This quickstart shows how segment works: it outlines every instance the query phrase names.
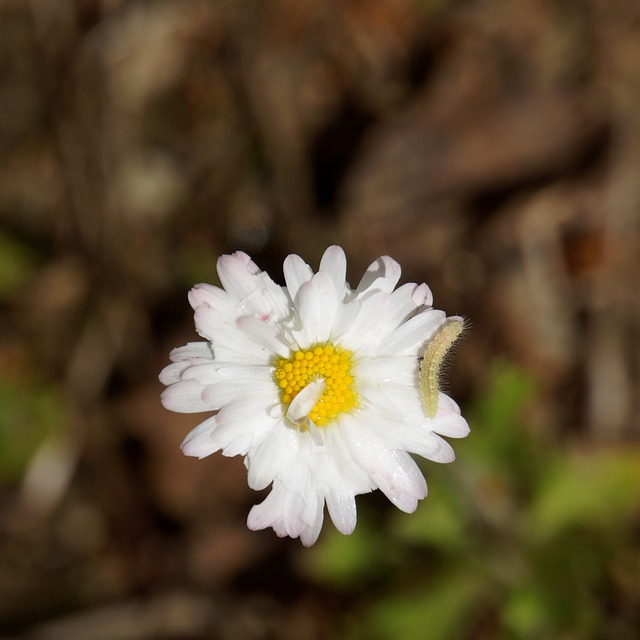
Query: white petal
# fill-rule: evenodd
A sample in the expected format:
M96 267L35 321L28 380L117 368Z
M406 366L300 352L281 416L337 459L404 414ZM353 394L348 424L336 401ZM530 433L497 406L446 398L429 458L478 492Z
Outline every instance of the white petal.
M181 376L181 380L196 380L204 386L221 380L222 379L219 372L221 365L214 361L210 361L203 364L191 365L184 369Z
M306 419L313 408L324 392L326 385L324 378L319 378L309 383L306 387L299 392L290 404L286 414L288 419L295 424L300 424Z
M314 479L307 469L302 472L306 478L304 495L304 507L300 516L303 526L300 531L300 538L302 543L306 546L310 546L317 540L323 520L324 502L323 496L318 493ZM299 475L298 479L301 483L305 481L303 477Z
M449 443L435 433L437 421L426 418L420 410L418 400L407 395L406 400L398 406L395 417L389 409L394 405L383 404L390 401L385 396L381 404L380 396L376 398L378 404L365 405L367 425L372 432L391 449L403 450L440 463L449 463L455 459L455 455ZM396 392L392 397L396 399L400 397ZM371 402L367 396L367 403Z
M285 501L283 516L284 523L288 534L292 537L298 537L308 525L310 516L315 516L315 509L308 509L309 503L313 504L318 498L317 490L308 466L302 462L296 462L282 474L280 480L287 491L288 497Z
M161 401L164 407L172 411L182 413L194 413L211 411L212 407L207 402L202 399L203 386L196 380L178 381L171 385L164 390L161 395Z
M267 412L267 408L272 398L268 395L262 394L257 394L229 402L222 407L216 417L217 426L212 438L225 456L244 455L253 447L258 446L271 432L276 422Z
M278 398L275 386L272 381L264 381L247 379L242 381L234 380L223 380L207 385L202 391L202 399L214 409L220 409L226 404L235 400L246 398L251 395L260 394L261 397L271 397L270 404L276 403Z
M212 363L213 357L210 342L198 342L196 343L190 343L184 346L172 350L170 354L171 364L166 366L160 374L159 379L163 384L168 385L178 381L182 378L184 372L190 367L195 364Z
M414 293L417 286L411 282L402 286L391 293L389 303L381 313L378 321L380 326L384 329L385 333L389 333L399 327L418 312L419 306L414 301Z
M254 379L262 381L272 380L273 370L273 365L260 365L244 366L239 364L220 361L218 365L218 374L221 379L235 379L239 380ZM189 373L185 371L185 377Z
M194 363L210 360L213 358L213 353L209 342L191 342L181 347L175 348L170 352L170 358L172 362L187 361Z
M441 435L454 438L464 438L469 434L470 430L468 423L461 415L455 414L449 414L441 417L437 416L433 421L432 428L433 431Z
M302 517L306 507L305 497L299 492L290 490L282 486L280 482L276 480L270 493L262 503L253 507L248 516L247 524L250 529L257 530L272 527L279 537L289 536L294 537L300 536L307 546L314 543L320 528L316 522L320 518L320 527L322 514L317 507L317 497L310 496L316 503L312 505L316 520L312 526L308 525Z
M238 312L243 315L254 315L263 321L283 319L288 316L290 304L289 299L283 288L274 283L266 273L262 272L256 279L256 288L238 303Z
M313 272L309 266L298 255L291 254L284 260L283 269L284 275L287 288L292 300L295 302L299 288L305 283L311 280L313 276Z
M361 313L361 302L354 299L346 303L338 305L333 328L330 337L331 340L336 341L344 340L347 332L351 330L354 323Z
M161 372L159 376L159 380L162 384L167 385L177 382L181 379L184 371L192 365L187 361L180 361L178 362L173 362L165 367Z
M390 401L402 408L402 415L415 422L423 422L425 418L422 406L420 395L415 378L412 377L410 382L405 383L401 380L395 381L389 381L383 385L378 387ZM372 401L375 405L375 400L373 397Z
M353 533L357 520L357 512L355 498L353 494L347 491L340 492L334 489L326 494L326 502L330 516L338 531L346 535Z
M383 342L380 347L379 355L417 355L419 347L425 344L437 328L440 327L447 317L443 311L429 309L410 319L391 334Z
M366 429L359 422L352 425L365 432L358 439L358 447L354 450L356 461L369 475L373 483L400 509L407 512L412 512L417 507L417 501L427 496L427 488L425 480L417 466L408 453L395 449L391 449L383 439L378 437L375 431L370 428Z
M189 362L179 378L183 380L196 380L204 386L220 382L225 382L236 381L240 383L244 382L259 383L273 383L272 377L273 367L269 365L239 366L232 363L220 361L210 361L202 364L190 365Z
M432 306L433 302L433 295L429 287L424 283L422 283L416 287L412 294L412 299L416 306L419 307L423 306L428 307Z
M276 354L285 357L289 357L290 348L284 341L276 326L270 324L250 316L242 316L236 321L237 327L250 339L265 350L265 356Z
M401 275L401 269L399 264L393 259L388 256L382 256L372 263L368 268L361 280L355 292L359 297L371 292L378 290L390 293L395 287Z
M351 322L350 326L346 327L339 338L340 342L353 350L357 350L367 354L375 350L385 335L378 322L380 316L389 303L390 295L385 292L378 291L372 293L367 297L357 301L350 302L347 306L356 308L358 312Z
M444 393L439 392L438 401L438 413L443 415L451 413L461 414L460 408L456 402L450 397Z
M212 440L212 435L216 425L215 415L199 425L188 434L181 445L181 449L185 455L194 457L203 458L219 450L219 448Z
M338 296L342 298L345 289L346 281L346 255L341 247L335 245L327 248L322 257L320 264L319 271L327 274L333 283L334 289Z
M262 272L246 253L239 251L229 255L224 255L219 258L217 262L217 271L224 289L237 300L241 300L254 291L256 287L256 276Z
M323 430L321 431L309 417L304 424L315 445L318 447L324 447L324 443Z
M221 256L218 261L218 273L222 283L228 293L228 297L233 298L233 310L236 315L254 315L263 320L268 320L272 318L282 318L287 315L288 299L282 289L243 252L237 252L231 255Z
M189 302L194 310L203 307L214 309L218 312L219 320L223 316L233 316L236 308L236 304L230 295L222 289L213 285L207 284L196 284L190 291L188 295Z
M248 528L255 531L271 527L281 519L283 503L284 489L275 483L274 486L263 502L257 505L253 506L248 515L247 522Z
M304 502L304 507L300 515L300 519L304 525L301 532L301 537L306 529L313 529L316 525L318 514L318 506L324 508L324 498L319 492L313 468L310 468L306 462L300 462L292 467L292 472L287 474L282 480L285 487L290 490L302 495Z
M430 429L437 433L448 437L459 438L466 437L470 431L468 423L460 414L460 408L452 399L440 391L438 397L438 405L436 417L428 421Z
M195 326L199 334L214 344L220 341L225 342L234 341L235 329L234 322L239 315L238 302L223 290L211 285L200 284L195 286L189 294L189 299L194 311Z
M418 363L417 358L410 356L383 356L383 357L363 359L354 365L353 370L353 374L358 381L365 381L378 384L396 383L408 385L415 385L417 376Z
M258 344L252 340L248 340L238 328L225 342L222 337L214 342L214 346L216 354L216 360L239 363L249 366L270 366L273 358L273 353Z
M300 493L293 491L286 491L283 497L280 528L273 528L280 537L288 536L294 538L299 537L306 525L301 517L305 507L304 497Z
M235 328L233 324L236 316L229 316L223 320L221 320L219 313L215 310L205 305L195 308L194 318L196 329L200 335L204 337L212 343L224 335L224 339L229 339L230 334L233 335Z
M432 437L439 445L437 449L432 453L421 453L420 455L432 461L445 464L453 462L455 459L455 452L448 442L435 433L432 433Z
M279 472L291 468L299 450L299 434L292 428L282 421L271 429L270 433L256 449L250 452L247 460L248 474L248 485L255 490L261 490L265 488L275 479Z
M431 461L442 463L447 463L451 462L456 458L451 445L436 434L425 424L404 424L396 430L389 442L390 446L395 446L411 453L419 455Z
M377 485L385 494L390 501L403 511L410 513L416 510L418 500L426 498L427 492L427 487L425 479L414 461L406 452L396 450L379 452L374 473L374 479Z
M391 420L395 422L401 422L407 419L407 415L409 410L404 404L388 392L388 385L385 387L376 386L365 382L358 383L358 391L361 396L374 411L379 413L383 417Z
M375 486L367 472L357 462L358 452L363 443L366 442L367 432L359 426L359 417L351 414L344 414L335 428L325 429L325 453L324 458L327 462L323 472L323 480L326 485L344 491L349 491L355 495L370 492Z
M330 278L326 273L320 272L314 276L312 280L302 285L297 293L296 304L302 325L302 330L306 335L308 342L307 346L314 343L328 341L335 319L339 300Z
M304 546L309 547L313 545L317 541L322 527L324 514L324 500L316 499L312 506L310 503L309 507L313 506L314 513L312 523L307 525L300 534L300 540Z

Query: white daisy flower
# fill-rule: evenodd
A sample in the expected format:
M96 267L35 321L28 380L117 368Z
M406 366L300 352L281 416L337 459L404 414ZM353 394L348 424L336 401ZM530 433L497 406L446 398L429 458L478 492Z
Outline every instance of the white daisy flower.
M352 533L356 524L356 495L379 489L400 509L411 514L427 493L426 481L410 454L417 454L435 462L452 462L454 451L441 436L464 437L470 430L456 403L437 388L437 373L444 352L462 329L462 320L432 308L432 294L426 284L407 283L397 289L401 266L387 255L373 262L354 291L346 281L346 256L339 246L327 248L316 274L298 255L289 255L284 262L285 288L278 285L242 251L218 258L217 269L223 288L205 284L196 285L189 294L197 331L205 340L172 350L170 363L159 378L167 386L161 398L165 407L176 412L216 412L188 434L181 447L186 455L202 458L220 450L226 456L243 455L250 487L257 491L273 485L265 500L251 509L247 525L254 530L272 527L279 536L299 537L307 547L315 542L322 527L325 502L334 525L344 534Z

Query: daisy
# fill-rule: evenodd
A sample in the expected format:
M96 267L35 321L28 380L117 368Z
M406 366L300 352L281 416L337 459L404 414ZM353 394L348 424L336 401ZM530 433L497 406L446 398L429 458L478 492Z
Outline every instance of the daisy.
M462 320L432 308L432 294L426 284L407 283L395 289L400 277L400 264L385 255L371 264L355 290L346 282L346 256L338 245L327 248L316 274L298 255L288 255L283 266L286 287L279 286L242 251L220 257L216 267L223 288L205 284L196 285L188 295L195 314L195 327L204 341L190 343L171 352L171 362L159 376L167 387L162 395L163 406L175 412L215 412L186 436L181 448L186 455L202 458L220 450L224 456L243 455L251 489L272 488L264 501L250 509L247 526L254 531L272 526L278 536L299 537L306 547L315 543L322 527L325 503L336 529L350 535L356 526L356 495L379 489L400 509L410 514L427 494L426 482L410 453L441 463L454 460L453 448L440 436L461 438L470 430L456 403L437 388L437 374L443 354L462 329Z

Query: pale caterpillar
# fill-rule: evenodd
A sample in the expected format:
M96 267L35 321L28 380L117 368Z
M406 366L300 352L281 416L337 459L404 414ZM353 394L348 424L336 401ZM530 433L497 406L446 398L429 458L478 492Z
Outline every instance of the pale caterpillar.
M419 390L425 414L430 418L435 418L438 409L439 373L442 362L448 351L463 331L464 325L463 318L456 316L452 316L445 321L430 339L425 350L420 367L419 376Z

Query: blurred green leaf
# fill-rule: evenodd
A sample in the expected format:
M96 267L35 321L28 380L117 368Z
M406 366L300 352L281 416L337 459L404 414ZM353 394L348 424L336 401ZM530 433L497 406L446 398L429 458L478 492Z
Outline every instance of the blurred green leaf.
M527 584L525 588L514 589L510 595L503 609L502 616L502 621L508 631L516 638L530 639L549 637L549 630L553 626L548 605L548 597L543 590L538 589L536 585Z
M397 551L385 544L374 528L367 525L360 516L360 521L354 533L350 536L345 536L332 528L328 528L321 538L320 542L305 555L304 568L314 579L320 582L340 587L361 583L379 575L390 562Z
M47 435L60 431L65 423L63 403L55 388L29 380L22 383L4 378L0 378L0 482L11 482L19 478L27 464Z
M538 452L530 433L526 431L523 415L527 402L533 398L535 391L535 383L532 377L518 367L504 360L496 360L491 366L489 372L488 387L481 394L468 414L469 421L472 426L471 443L464 447L476 466L494 471L504 475L504 479L517 488L521 485L528 486L538 472Z
M554 467L544 479L539 494L531 508L526 529L539 540L547 540L562 533L570 528L592 526L602 529L614 529L640 513L640 454L632 449L623 451L597 451L574 454L558 460Z
M438 490L436 495L431 495L424 503L419 505L417 511L410 515L400 512L394 513L392 524L392 529L400 540L411 543L419 543L433 546L443 550L449 550L453 551L465 547L468 543L465 526L460 514L447 492Z
M364 638L384 640L421 640L427 638L431 640L453 640L460 637L468 628L471 614L486 588L482 576L467 574L446 574L430 584L409 592L397 593L379 602L372 610Z
M517 580L508 582L502 609L502 622L513 638L530 639L563 637L570 631L580 638L595 638L604 637L599 630L602 619L602 591L606 582L606 568L611 556L611 550L601 536L574 531L542 544L531 546L524 544L520 546L521 559L524 563L522 570L513 576Z
M471 412L474 417L474 422L481 426L483 439L478 438L475 449L482 447L487 435L499 442L511 445L521 439L518 432L513 429L521 424L521 413L526 402L532 397L535 390L534 380L520 368L505 360L499 359L491 363L487 387L477 399ZM496 452L492 447L488 453Z
M0 298L3 298L11 294L25 285L31 277L36 265L35 255L31 249L13 237L0 232Z

